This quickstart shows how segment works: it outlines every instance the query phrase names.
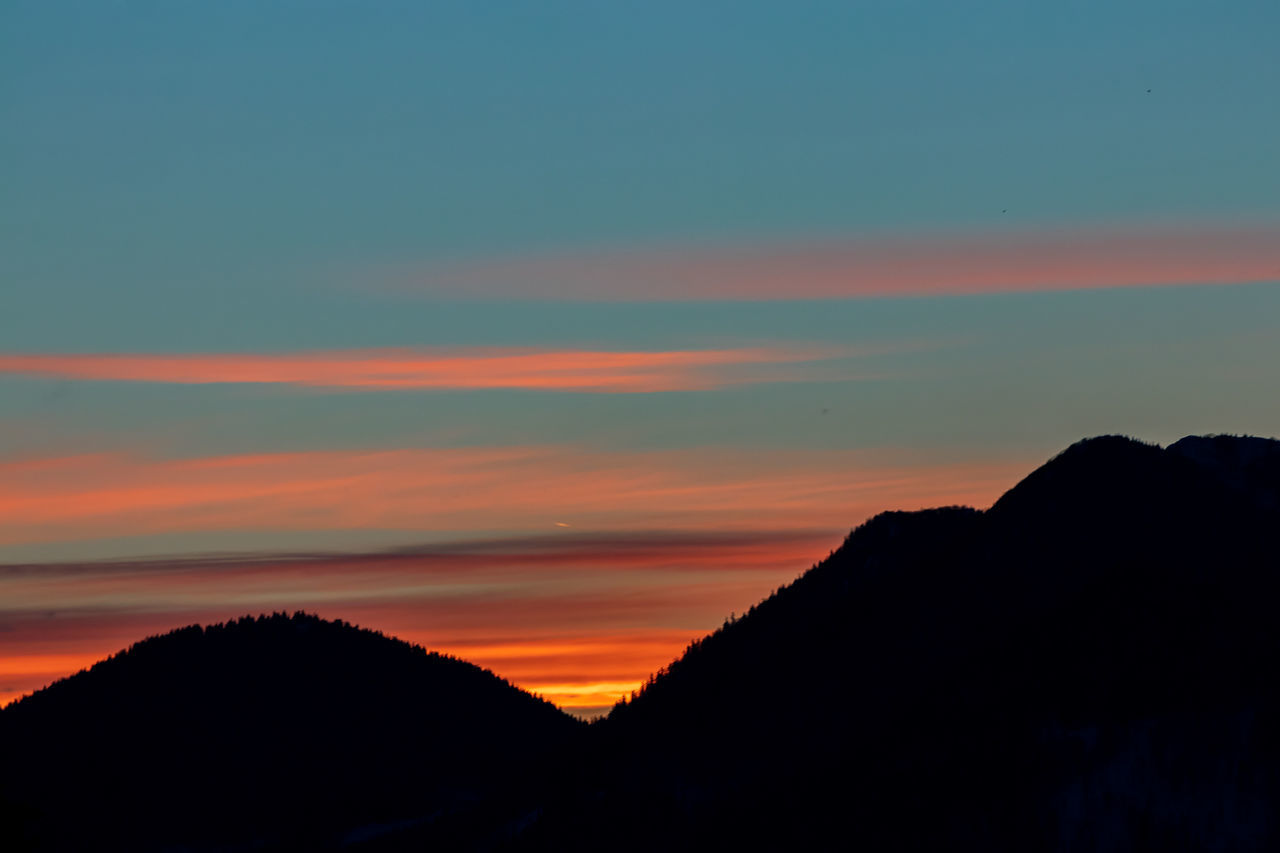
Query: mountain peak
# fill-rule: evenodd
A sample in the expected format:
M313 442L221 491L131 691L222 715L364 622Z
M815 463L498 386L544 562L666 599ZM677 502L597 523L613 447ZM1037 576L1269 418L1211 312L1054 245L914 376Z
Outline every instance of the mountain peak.
M245 617L208 626L192 625L149 638L0 711L0 749L9 768L22 768L0 782L0 800L52 809L36 819L37 833L68 849L88 848L95 833L145 833L132 846L143 849L181 839L220 844L275 831L277 843L316 847L344 827L412 818L451 807L528 773L581 730L582 723L482 668L347 623L300 612Z
M1076 442L1026 477L984 514L970 509L880 514L864 524L822 563L727 627L698 643L604 722L618 748L608 766L627 766L643 782L614 785L612 824L637 826L648 817L631 805L664 783L674 804L665 815L683 830L703 829L712 846L822 846L826 838L850 836L871 849L1266 849L1258 823L1237 816L1267 814L1280 790L1280 759L1273 732L1251 721L1274 718L1280 699L1272 679L1280 643L1272 608L1280 587L1275 562L1278 516L1210 470L1250 469L1262 485L1273 442L1212 437L1188 440L1168 449L1117 435ZM593 788L581 814L602 809Z
M1120 492L1151 482L1163 466L1162 451L1160 446L1117 435L1106 435L1082 440L1073 444L1033 471L996 501L992 508L993 513L1059 511L1082 503L1109 502L1117 498Z

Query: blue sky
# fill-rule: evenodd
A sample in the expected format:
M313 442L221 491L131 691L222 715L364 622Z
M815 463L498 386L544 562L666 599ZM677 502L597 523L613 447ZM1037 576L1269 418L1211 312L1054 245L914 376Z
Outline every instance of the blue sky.
M773 531L793 548L797 529L835 537L876 510L945 501L988 502L1033 465L1083 435L1119 432L1165 443L1190 432L1280 433L1280 51L1280 6L1270 2L859 3L8 2L0 13L0 474L0 506L0 564L228 551L365 550L433 542L580 531ZM715 584L692 562L685 579L705 584L698 611L665 611L608 631L703 630L808 565L780 555L768 571ZM185 614L233 616L231 600L166 597L137 578L139 603L119 625L161 627ZM405 611L374 625L440 643ZM272 590L234 602L291 607L301 599ZM506 490L494 490L492 467L514 457ZM630 671L582 677L614 685L644 676ZM621 572L615 594L635 595L637 579ZM344 363L373 365L355 381Z
M231 2L221 3L6 3L3 54L5 277L34 311L51 307L32 291L77 294L114 313L125 334L149 330L160 298L201 303L244 293L337 286L390 265L552 247L656 245L832 234L1132 221L1277 219L1280 178L1273 157L1280 121L1273 94L1280 70L1271 39L1280 15L1270 3L1024 3L640 4L355 4Z
M1275 228L1280 221L1279 111L1274 107L1280 64L1269 38L1280 21L1274 4L1023 3L551 4L147 3L8 3L0 43L4 114L0 340L8 353L279 353L388 347L667 350L806 343L870 351L815 379L633 397L473 389L357 394L220 385L144 384L16 374L0 375L0 415L10 419L0 454L65 453L142 444L181 456L268 449L567 441L620 449L718 444L839 447L1002 448L1045 453L1082 434L1121 430L1163 440L1194 429L1275 432L1278 409L1257 391L1276 378L1278 289L1256 274L1236 285L1062 291L1030 281L1018 292L795 299L786 287L762 303L710 296L679 303L645 300L643 277L612 294L624 272L608 255L794 246L801 291L805 247L824 241L891 239L925 253L939 238L996 236L1021 253L1020 238L1074 230ZM544 298L525 259L603 254L599 301ZM509 263L507 296L401 286L455 264ZM802 413L826 409L829 417L811 427Z

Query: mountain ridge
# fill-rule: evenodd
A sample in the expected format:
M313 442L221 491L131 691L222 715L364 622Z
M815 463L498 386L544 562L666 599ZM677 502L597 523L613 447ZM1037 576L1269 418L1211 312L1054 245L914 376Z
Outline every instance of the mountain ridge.
M483 668L345 623L298 612L247 617L207 626L189 626L147 638L79 673L32 694L0 711L0 745L19 775L0 780L1 799L47 813L33 820L32 834L50 836L54 848L75 849L91 837L134 833L131 848L164 847L198 826L195 839L213 845L253 839L279 844L319 845L352 826L398 821L451 810L487 795L494 777L516 777L570 739L583 724ZM149 825L137 831L135 796L145 801ZM70 803L83 830L73 827L63 803Z
M1280 508L1280 441L1223 436L1187 437L1164 448L1115 435L1077 441L1029 474L986 510L958 507L878 514L860 525L826 558L718 630L696 641L606 718L588 727L550 725L558 735L512 762L498 755L482 772L507 774L500 785L451 781L464 794L426 811L427 786L403 800L402 820L361 849L588 850L605 837L618 849L829 845L831 837L877 849L1262 850L1276 840L1275 807L1280 805L1280 693L1270 677L1280 663L1280 632L1272 611L1280 598ZM533 756L541 763L534 774L513 771ZM332 833L308 838L312 848L334 843ZM0 732L15 718L0 710Z
M1214 797L1227 791L1227 812L1261 814L1278 801L1277 690L1262 676L1280 662L1280 640L1271 611L1279 596L1280 519L1264 499L1280 442L1251 443L1249 453L1230 453L1231 438L1210 438L1215 454L1190 454L1187 442L1165 448L1115 436L1079 441L1032 472L986 511L954 508L877 515L860 526L827 559L715 633L697 642L605 721L613 753L606 763L630 763L639 782L630 786L595 780L618 810L605 823L628 824L639 817L629 803L646 796L647 821L672 834L700 833L701 843L785 843L799 834L815 845L842 832L881 850L969 846L986 849L1073 849L1216 849L1220 842L1258 850L1274 827L1227 821ZM1166 754L1184 757L1203 799L1173 809L1159 773L1134 771L1134 786L1116 788L1084 819L1061 806L1082 778L1105 789L1107 767L1138 738L1164 738ZM574 831L547 826L544 848L573 849ZM730 696L752 683L750 713L741 716ZM1218 754L1206 746L1225 731L1238 741ZM1240 772L1237 783L1220 776L1218 759ZM833 798L824 781L834 779L851 798ZM562 810L579 821L586 810L581 801ZM1263 728L1243 726L1245 718L1270 720ZM859 761L877 770L849 775ZM1074 733L1093 732L1087 750ZM695 803L679 792L703 791ZM1143 761L1160 758L1146 746Z

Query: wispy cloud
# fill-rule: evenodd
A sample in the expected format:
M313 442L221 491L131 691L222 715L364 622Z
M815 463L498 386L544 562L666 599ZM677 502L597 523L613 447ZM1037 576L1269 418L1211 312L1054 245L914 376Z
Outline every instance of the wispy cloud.
M269 354L140 354L0 353L0 373L82 380L191 384L269 384L355 390L454 389L511 389L571 392L624 393L706 390L734 385L813 378L856 378L856 372L819 372L817 363L854 355L849 350L815 346L769 347L656 351L534 350L480 348L434 349L368 349Z
M327 530L474 531L588 531L605 528L786 527L836 529L880 509L988 502L1013 482L1022 465L1005 461L942 465L905 461L894 464L868 452L709 448L641 451L606 451L563 445L279 453L171 459L127 454L104 454L0 460L0 544L66 541L193 531L242 530L300 531Z
M730 609L743 607L799 573L838 542L838 532L783 530L745 531L623 531L482 540L363 553L273 554L0 566L0 703L82 668L144 636L195 621L217 621L247 613L303 608L346 619L480 664L567 707L609 704L677 654L689 640L716 624Z
M451 298L612 301L770 300L833 299L1236 283L1280 280L1280 225L1243 227L1147 227L1127 226L961 235L929 235L642 251L602 251L536 255L439 265L396 276L398 290Z
M0 544L211 530L289 531L296 542L315 529L434 531L469 539L357 553L259 553L182 558L0 565L0 701L28 692L145 636L193 621L218 621L251 612L306 609L351 621L474 661L567 707L596 707L613 702L733 610L742 610L825 555L847 529L878 510L961 503L987 505L1017 479L1027 462L1002 460L943 465L887 453L722 448L609 452L566 445L240 455L182 459L106 454L0 460ZM500 528L527 532L495 538L489 531Z

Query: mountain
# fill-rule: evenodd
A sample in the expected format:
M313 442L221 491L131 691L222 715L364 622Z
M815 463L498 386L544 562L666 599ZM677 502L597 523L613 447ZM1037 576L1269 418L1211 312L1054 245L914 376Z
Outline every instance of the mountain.
M246 849L263 845L311 848L448 815L536 781L535 768L580 731L584 724L478 667L346 624L299 613L188 627L146 640L0 711L0 803L6 804L4 849L154 849L180 844L186 849Z
M880 514L853 531L840 547L803 575L692 646L602 721L586 727L482 670L346 625L296 614L184 629L150 640L0 712L2 826L21 825L56 848L151 847L217 849L508 850L865 849L869 850L1258 851L1280 848L1280 504L1280 441L1227 436L1191 437L1164 448L1110 435L1076 443L1031 473L985 511L959 507Z
M1166 449L1115 436L1078 442L1024 479L985 512L964 508L882 513L855 530L838 550L797 580L691 647L593 730L596 766L580 775L521 838L520 849L585 850L605 836L613 849L695 848L1077 850L1275 850L1280 799L1280 697L1275 676L1280 659L1280 516L1275 499L1280 480L1280 442L1226 437L1184 439Z

